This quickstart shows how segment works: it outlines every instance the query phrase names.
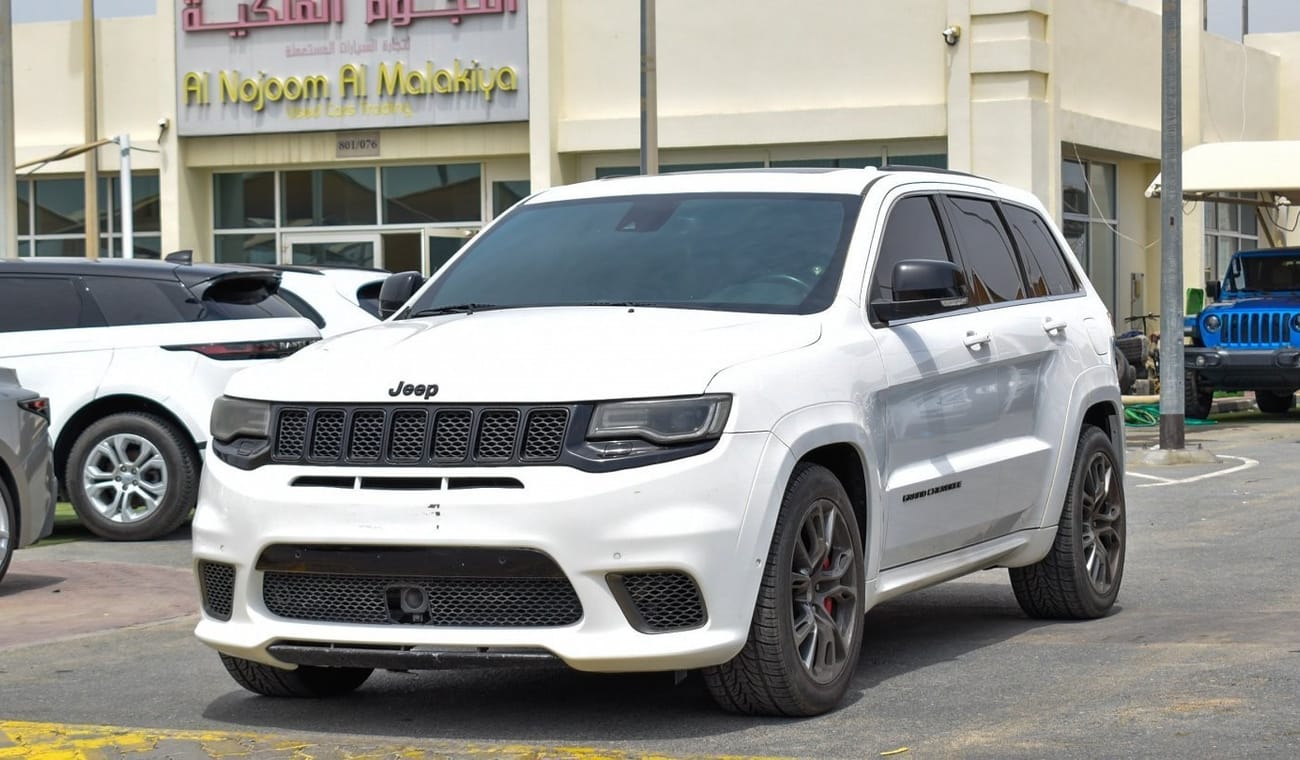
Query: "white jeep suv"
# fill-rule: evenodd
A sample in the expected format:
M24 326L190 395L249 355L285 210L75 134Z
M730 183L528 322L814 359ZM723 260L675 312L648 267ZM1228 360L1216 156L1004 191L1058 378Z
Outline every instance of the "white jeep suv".
M101 537L116 540L146 540L168 534L186 520L194 507L213 400L220 395L228 378L240 369L287 355L320 337L315 327L275 295L279 274L259 269L143 261L27 258L0 260L0 364L16 369L24 383L49 397L55 471L82 524Z
M585 671L699 670L722 707L749 714L811 715L836 706L856 672L867 609L905 592L986 568L1005 565L1022 608L1036 618L1095 618L1109 612L1121 585L1125 545L1121 412L1108 314L1035 197L993 182L945 171L867 170L729 172L604 180L547 190L518 205L473 240L387 323L306 348L283 362L239 373L213 408L213 450L194 523L194 558L204 611L196 635L217 650L234 680L255 693L325 697L357 688L375 668L410 669L557 659ZM408 276L395 275L381 301L400 303Z

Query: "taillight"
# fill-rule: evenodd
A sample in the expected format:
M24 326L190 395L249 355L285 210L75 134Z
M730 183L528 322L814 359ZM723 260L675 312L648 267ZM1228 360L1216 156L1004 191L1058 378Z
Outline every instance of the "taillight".
M260 341L248 341L217 343L187 344L161 346L164 350L179 351L193 351L217 360L274 359L286 357L317 340L317 338L301 338L295 339Z
M35 398L17 402L18 406L26 410L43 418L48 421L50 418L50 403L48 398L44 397Z

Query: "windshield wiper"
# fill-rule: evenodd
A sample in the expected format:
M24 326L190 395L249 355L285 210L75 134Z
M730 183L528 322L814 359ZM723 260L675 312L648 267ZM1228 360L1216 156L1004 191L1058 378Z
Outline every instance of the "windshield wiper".
M419 310L409 314L407 318L417 318L459 313L471 314L480 311L509 308L510 307L484 303L463 303Z
M623 300L597 300L572 304L575 306L607 306L630 307L653 307L662 305L664 304L645 301Z

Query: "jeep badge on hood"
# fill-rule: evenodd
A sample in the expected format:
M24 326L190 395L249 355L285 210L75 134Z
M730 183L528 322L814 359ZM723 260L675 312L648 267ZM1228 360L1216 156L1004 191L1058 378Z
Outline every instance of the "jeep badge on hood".
M435 384L424 384L416 385L403 381L399 381L395 387L388 389L388 393L391 397L404 396L418 396L426 400L438 393L439 386Z

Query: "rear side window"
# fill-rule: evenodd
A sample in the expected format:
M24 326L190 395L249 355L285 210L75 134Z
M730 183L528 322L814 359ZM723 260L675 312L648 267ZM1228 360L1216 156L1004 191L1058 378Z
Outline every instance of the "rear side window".
M932 199L928 196L909 196L898 201L890 211L875 269L871 300L893 301L892 276L895 265L900 261L917 259L947 261L952 259L940 225Z
M976 306L1025 299L1025 292L1020 270L996 207L992 201L963 197L949 197L950 219L968 274L971 303Z
M79 279L63 277L38 277L20 276L0 279L0 332L52 330L99 326L104 325L92 308L85 305L81 296Z
M369 283L358 288L356 292L357 302L362 309L373 316L380 317L379 296L382 285L382 281L379 282Z
M296 294L286 289L282 288L276 293L280 297L298 312L302 316L310 320L319 328L325 328L326 322L323 316L303 299Z
M188 322L197 318L198 309L197 302L179 282L165 280L94 276L85 278L91 294L109 324L115 326Z
M1036 213L1026 208L1004 204L1003 210L1025 267L1031 296L1037 297L1078 293L1079 284L1068 265L1061 250L1044 219Z

